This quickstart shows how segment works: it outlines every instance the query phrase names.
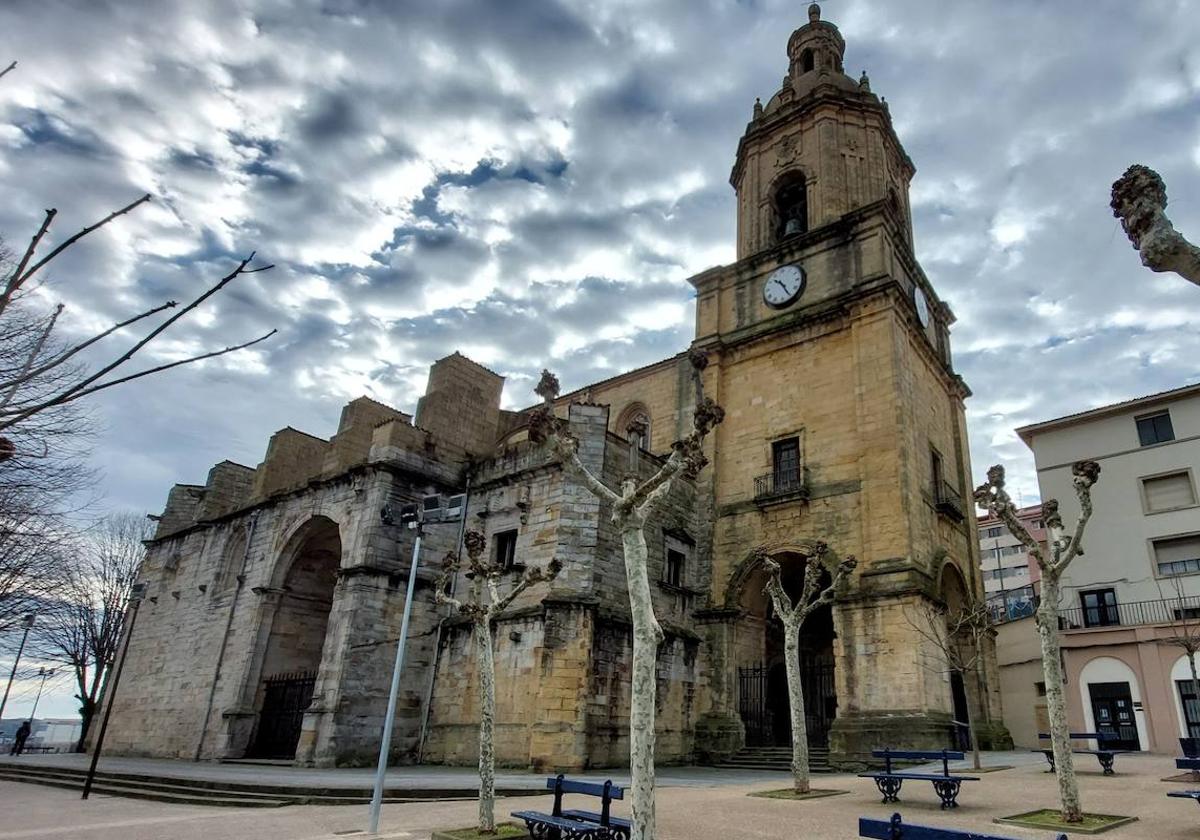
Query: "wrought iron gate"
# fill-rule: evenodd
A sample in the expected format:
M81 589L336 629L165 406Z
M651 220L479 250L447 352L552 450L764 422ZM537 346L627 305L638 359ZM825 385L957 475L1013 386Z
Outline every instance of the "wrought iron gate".
M316 672L302 672L272 676L264 681L264 699L253 746L250 753L254 758L289 759L294 758L305 711L311 703L315 685Z
M739 711L745 729L747 746L790 746L791 731L785 671L784 665L777 665L774 669L758 664L738 669ZM834 661L831 653L815 654L801 653L801 682L804 695L807 738L811 746L827 746L830 727L836 715L836 693L834 679Z

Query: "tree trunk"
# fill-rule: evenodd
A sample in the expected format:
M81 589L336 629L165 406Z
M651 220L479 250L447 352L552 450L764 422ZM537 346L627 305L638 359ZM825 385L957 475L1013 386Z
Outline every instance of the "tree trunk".
M810 792L809 754L808 748L805 712L805 703L800 671L799 652L799 642L800 622L794 618L784 620L785 638L784 650L789 700L792 743L792 768L795 793L805 794Z
M480 697L479 764L480 787L479 791L478 830L483 833L495 833L494 801L495 794L494 718L495 714L495 678L490 616L475 624L474 633L478 654Z
M1071 823L1082 822L1082 811L1072 755L1063 686L1057 606L1059 602L1059 580L1049 575L1044 575L1042 579L1041 602L1037 610L1036 621L1040 639L1052 749L1060 793L1063 820Z
M967 710L967 716L968 732L972 747L973 769L978 771L982 768L979 742L977 731L976 715L971 714L970 706L968 697ZM975 677L976 685L977 703L980 715L982 715L986 701L984 697L984 685L980 670L983 664L977 664L972 670ZM982 663L982 655L977 653Z
M631 680L630 733L630 759L632 790L632 840L653 840L655 833L654 787L655 778L654 759L655 747L656 669L657 648L664 635L654 615L647 569L647 548L641 522L623 522L622 536L633 629L633 656Z

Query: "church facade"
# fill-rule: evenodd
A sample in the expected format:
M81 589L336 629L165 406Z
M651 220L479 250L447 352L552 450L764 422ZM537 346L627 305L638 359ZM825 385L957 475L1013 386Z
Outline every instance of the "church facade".
M709 354L704 389L727 413L706 444L711 464L694 482L680 480L647 529L656 613L666 634L658 658L658 759L664 762L719 761L746 747L789 744L782 628L771 612L759 548L782 564L785 587L796 592L816 540L860 562L839 602L809 618L801 653L811 743L837 763L862 762L875 747L950 746L957 722L971 717L985 746L1006 745L993 655L977 680L952 679L914 621L925 604L957 605L982 594L963 403L970 392L953 368L948 334L953 317L915 259L908 193L914 169L868 80L843 73L844 40L815 5L787 43L788 74L765 106L758 101L738 146L731 178L737 197L737 261L689 278L697 293L695 346ZM620 541L608 509L527 436L527 412L500 409L503 378L456 353L434 364L414 417L363 397L345 406L337 433L326 441L289 428L275 433L258 468L218 463L204 484L173 487L142 569L149 590L133 635L106 743L119 752L204 759L255 756L321 766L371 763L379 743L413 547L413 533L381 517L380 509L460 495L461 520L426 525L392 758L400 762L474 763L479 701L468 627L434 602L438 560L457 545L463 526L481 531L515 583L524 567L561 560L560 576L530 588L499 618L496 629L496 758L507 765L567 769L623 765L627 761L631 632ZM613 487L630 468L649 474L689 428L694 401L686 350L676 356L561 396L556 407L580 441L581 459Z

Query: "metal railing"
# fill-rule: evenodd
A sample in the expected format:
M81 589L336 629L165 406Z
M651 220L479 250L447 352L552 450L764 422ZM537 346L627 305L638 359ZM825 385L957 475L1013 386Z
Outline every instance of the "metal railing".
M1064 630L1077 630L1111 626L1140 626L1171 623L1185 619L1200 620L1200 596L1185 596L1174 598L1059 609L1060 627Z
M942 479L934 485L934 492L937 510L960 521L965 518L965 509L961 493Z
M754 496L756 501L795 494L807 496L808 491L806 467L798 466L792 469L778 470L754 478L755 492Z
M1035 613L1040 601L1038 587L1033 584L988 595L986 599L987 609L993 624L1001 624L1031 616Z

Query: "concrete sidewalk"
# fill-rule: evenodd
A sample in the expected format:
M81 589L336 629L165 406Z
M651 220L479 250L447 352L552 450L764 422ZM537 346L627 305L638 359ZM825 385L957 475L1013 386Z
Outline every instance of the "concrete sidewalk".
M1057 805L1057 784L1042 762L1023 760L1028 753L991 754L987 763L1016 765L1011 770L984 774L979 782L964 785L960 809L943 813L929 784L905 786L899 805L884 805L870 780L840 773L814 779L818 787L845 790L847 794L802 802L748 797L748 792L786 787L788 775L776 773L756 784L700 783L701 774L687 768L662 770L664 779L684 777L685 785L661 788L657 798L659 840L844 840L857 837L857 818L863 815L886 819L897 809L908 823L968 829L1004 837L1050 840L1051 832L995 825L992 818ZM276 809L250 810L172 805L100 795L82 803L77 792L0 781L0 840L282 840L365 840L366 806L290 806ZM1116 777L1106 777L1081 761L1080 783L1085 810L1140 817L1139 821L1103 835L1114 840L1193 840L1200 835L1200 814L1194 803L1165 797L1166 791L1183 789L1191 785L1161 782L1162 777L1176 772L1171 757L1130 754L1118 757ZM475 818L475 801L385 804L381 840L425 840L432 829L469 826ZM528 798L497 801L497 816L531 805ZM614 805L617 815L628 815L628 801ZM348 771L306 771L337 774Z

